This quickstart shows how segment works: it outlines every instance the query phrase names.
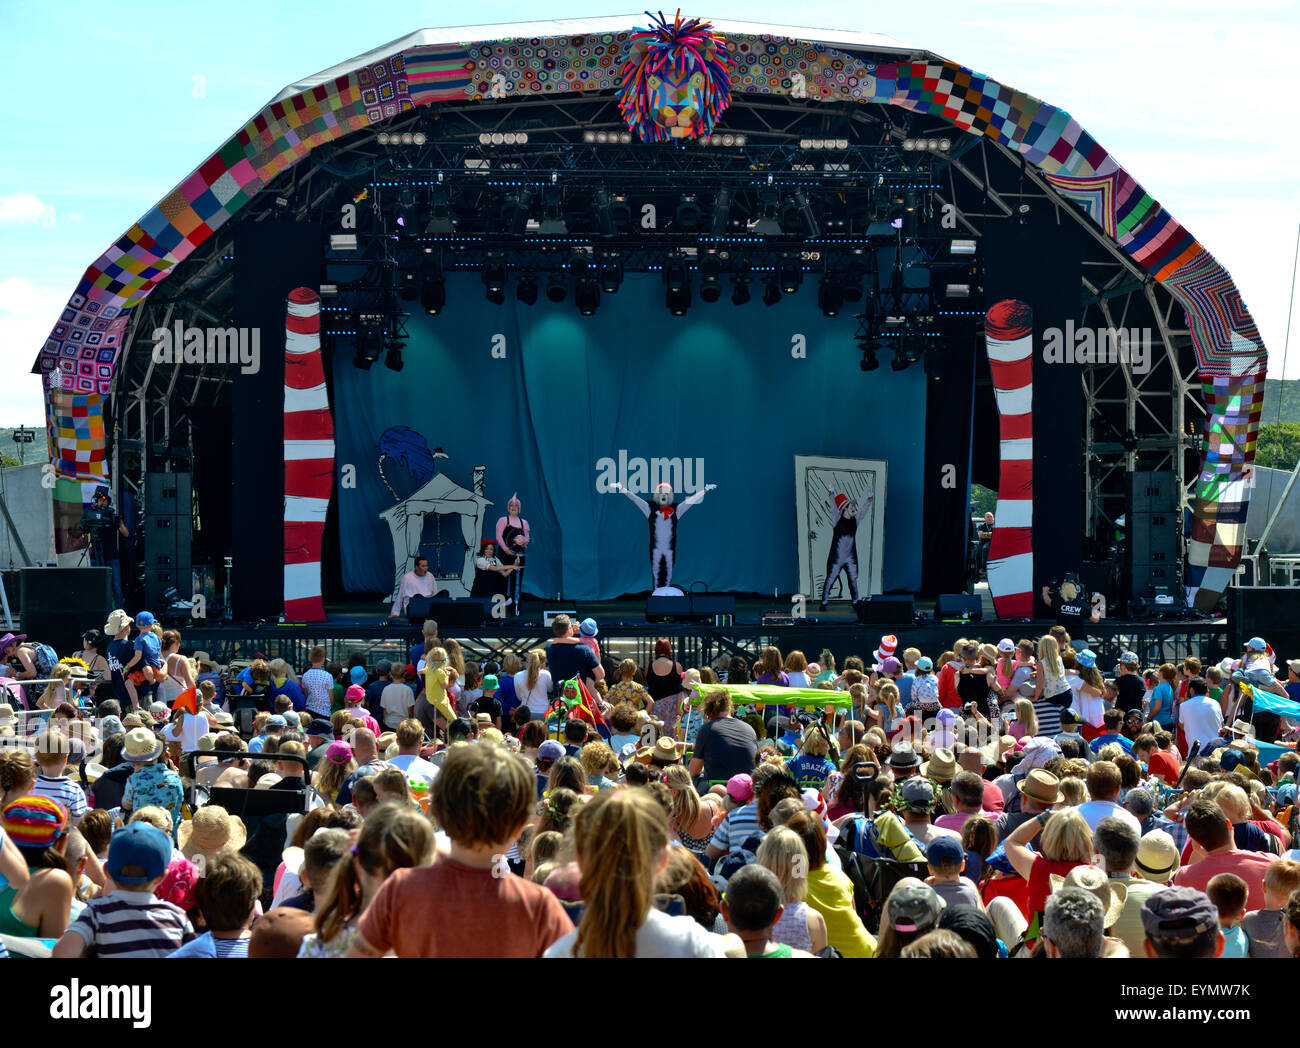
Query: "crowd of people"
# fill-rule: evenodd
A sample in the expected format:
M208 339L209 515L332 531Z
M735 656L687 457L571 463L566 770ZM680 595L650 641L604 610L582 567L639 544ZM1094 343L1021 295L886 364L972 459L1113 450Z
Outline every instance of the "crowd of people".
M65 660L17 635L0 636L6 702L0 703L0 941L12 955L70 957L1022 957L1300 957L1300 858L1294 739L1300 719L1300 658L1280 664L1263 638L1250 638L1239 659L1147 666L1125 651L1112 670L1059 627L1034 640L957 638L949 651L924 653L887 635L869 657L763 649L758 657L684 669L665 638L645 665L604 655L597 622L556 618L551 643L522 657L477 662L430 621L403 660L333 664L318 646L299 668L280 658L223 666L141 613L116 611ZM250 790L285 794L261 806L246 807Z

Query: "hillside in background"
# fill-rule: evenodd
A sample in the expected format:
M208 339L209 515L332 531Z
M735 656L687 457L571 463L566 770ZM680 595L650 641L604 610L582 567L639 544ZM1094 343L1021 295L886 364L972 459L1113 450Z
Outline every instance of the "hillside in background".
M1270 425L1278 422L1300 424L1300 379L1284 380L1268 379L1265 384L1265 392L1261 420L1261 425ZM1279 405L1282 411L1279 419Z

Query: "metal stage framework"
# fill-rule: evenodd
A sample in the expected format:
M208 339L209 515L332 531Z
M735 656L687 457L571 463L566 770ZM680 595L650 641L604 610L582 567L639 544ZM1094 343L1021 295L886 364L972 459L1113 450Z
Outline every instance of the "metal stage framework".
M234 232L242 223L294 219L337 229L340 210L360 200L356 250L327 253L329 267L350 270L326 304L326 332L344 333L356 312L379 309L394 320L387 335L401 341L402 284L431 259L443 270L478 271L500 263L511 273L579 275L585 263L598 281L602 258L624 271L657 269L677 258L692 279L765 278L793 256L805 278L828 276L853 309L883 314L900 303L890 300L889 273L875 274L873 255L905 234L929 261L936 286L913 357L940 378L946 354L977 351L983 308L978 257L954 256L954 240L979 240L986 221L1019 220L1034 212L1086 230L1082 284L1083 324L1114 329L1147 328L1154 334L1151 368L1139 375L1128 362L1083 369L1086 535L1097 539L1124 513L1128 476L1138 472L1172 471L1184 503L1197 474L1206 406L1194 395L1197 358L1177 300L1016 152L986 136L962 134L941 119L888 105L737 94L726 116L726 138L669 149L630 141L611 91L550 97L420 107L383 122L383 132L358 133L318 147L256 195L234 220L218 228L133 313L110 393L115 424L109 475L143 495L147 472L190 468L195 450L190 410L228 397L232 370L216 363L179 369L154 363L149 335L179 319L225 327L233 323ZM643 229L622 198L629 188L657 205L658 228ZM396 217L413 213L445 232L397 236ZM867 61L921 60L926 52L882 49L858 52ZM1187 549L1181 513L1174 513L1180 590ZM966 298L943 298L945 280L970 287ZM755 236L753 222L774 218L780 232ZM548 218L565 224L564 234L541 232ZM905 231L888 225L895 214L904 218Z
M763 647L774 645L784 653L801 649L812 662L828 647L841 667L847 656L856 655L869 661L883 634L896 634L900 652L913 645L936 656L962 635L1040 636L1051 623L1041 622L861 626L809 624L785 627L735 625L724 627L696 623L602 624L600 639L605 660L631 658L643 667L652 656L655 639L665 637L672 641L675 659L685 668L715 665L719 658L736 656L755 661ZM419 638L418 628L375 625L269 626L259 629L235 626L209 626L197 623L182 627L186 649L205 650L223 664L250 659L259 653L269 659L283 658L297 668L307 667L310 647L324 644L330 660L346 665L351 656L361 654L371 668L379 659L406 660L409 646ZM1179 662L1192 654L1208 665L1230 654L1228 626L1221 621L1196 623L1098 624L1087 627L1088 644L1099 655L1099 665L1112 666L1124 651L1136 651L1144 667ZM441 631L440 635L454 636L470 659L499 661L509 653L523 658L533 648L544 647L554 636L547 626L492 623Z

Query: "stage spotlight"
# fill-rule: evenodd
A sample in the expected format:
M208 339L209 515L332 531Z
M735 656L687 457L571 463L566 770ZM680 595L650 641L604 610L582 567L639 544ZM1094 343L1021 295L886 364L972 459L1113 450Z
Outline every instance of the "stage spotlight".
M564 234L568 232L564 208L563 193L559 186L551 185L546 188L544 200L543 215L538 231L543 234Z
M909 366L910 361L900 339L900 344L895 346L893 358L891 362L891 368L896 372L904 370Z
M749 270L749 263L744 263L740 273L732 277L733 290L731 298L734 305L738 306L746 304L751 300L749 285L752 280Z
M876 370L879 366L879 361L877 357L877 342L870 340L863 340L859 342L862 353L862 358L860 362L860 369L864 372L868 372Z
M818 299L818 304L824 316L831 317L837 316L844 301L844 296L836 279L829 275L825 275L819 280Z
M574 298L580 314L584 316L592 316L596 311L600 302L600 288L595 279L588 277L578 281L575 286Z
M770 276L764 280L764 286L763 301L765 305L770 306L774 305L781 300L782 294L776 277Z
M819 222L806 195L801 189L797 189L792 195L794 209L802 220L807 235L814 238L819 236L821 231Z
M451 214L449 190L444 186L438 186L433 191L431 205L431 218L425 229L426 235L447 235L455 232L455 224Z
M383 313L362 313L357 316L356 356L353 365L363 370L369 370L378 359L384 347L384 327L387 320Z
M726 234L730 227L731 190L723 186L719 191L715 200L711 221L711 233L715 236L722 236Z
M684 194L681 198L676 210L676 224L680 227L687 230L693 230L698 226L701 216L701 211L695 194Z
M397 294L404 301L414 301L419 297L420 289L420 280L417 272L412 266L405 266L399 270L397 278Z
M505 227L510 234L516 236L523 234L527 227L534 196L532 189L525 187L519 193L508 196L503 206L503 218Z
M548 276L546 292L548 299L552 302L558 303L564 301L567 295L567 286L564 274L559 272L553 272Z
M532 274L524 274L519 276L516 288L516 298L520 303L531 306L536 303L538 295L538 284L537 277Z
M439 268L433 262L426 262L421 267L420 300L422 307L428 315L438 315L446 304L445 278Z
M748 224L749 232L764 236L782 236L783 230L779 217L780 213L780 203L778 194L773 190L768 189L761 192L759 196L759 216Z
M503 254L496 252L487 254L484 264L482 275L488 301L498 305L503 304L505 299L505 289L507 281L507 271Z
M666 286L666 304L672 316L683 316L687 311L691 303L691 295L688 269L685 257L679 253L672 253L664 266L664 282Z
M927 378L933 381L939 381L942 377L942 360L940 352L937 348L932 348L925 354L924 363L924 370Z
M402 355L403 344L399 341L395 340L388 341L388 347L384 362L385 366L389 369L395 372L400 372L404 366Z
M792 294L798 291L801 283L801 266L798 256L793 254L785 254L779 261L777 271L781 291L786 294Z
M699 263L700 285L700 298L707 303L713 303L718 301L721 295L720 278L720 262L715 252L707 252L701 259Z
M623 279L623 267L621 255L608 251L600 256L598 266L600 289L605 293L614 293L618 291Z
M628 230L631 222L631 209L625 196L610 194L606 185L597 186L593 200L595 214L599 231L602 235L611 236Z

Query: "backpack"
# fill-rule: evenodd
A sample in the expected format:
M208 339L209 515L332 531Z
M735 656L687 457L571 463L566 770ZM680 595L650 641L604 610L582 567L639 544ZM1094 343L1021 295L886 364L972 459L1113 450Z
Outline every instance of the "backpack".
M32 644L32 650L33 662L40 678L49 678L59 659L53 648L46 644Z

